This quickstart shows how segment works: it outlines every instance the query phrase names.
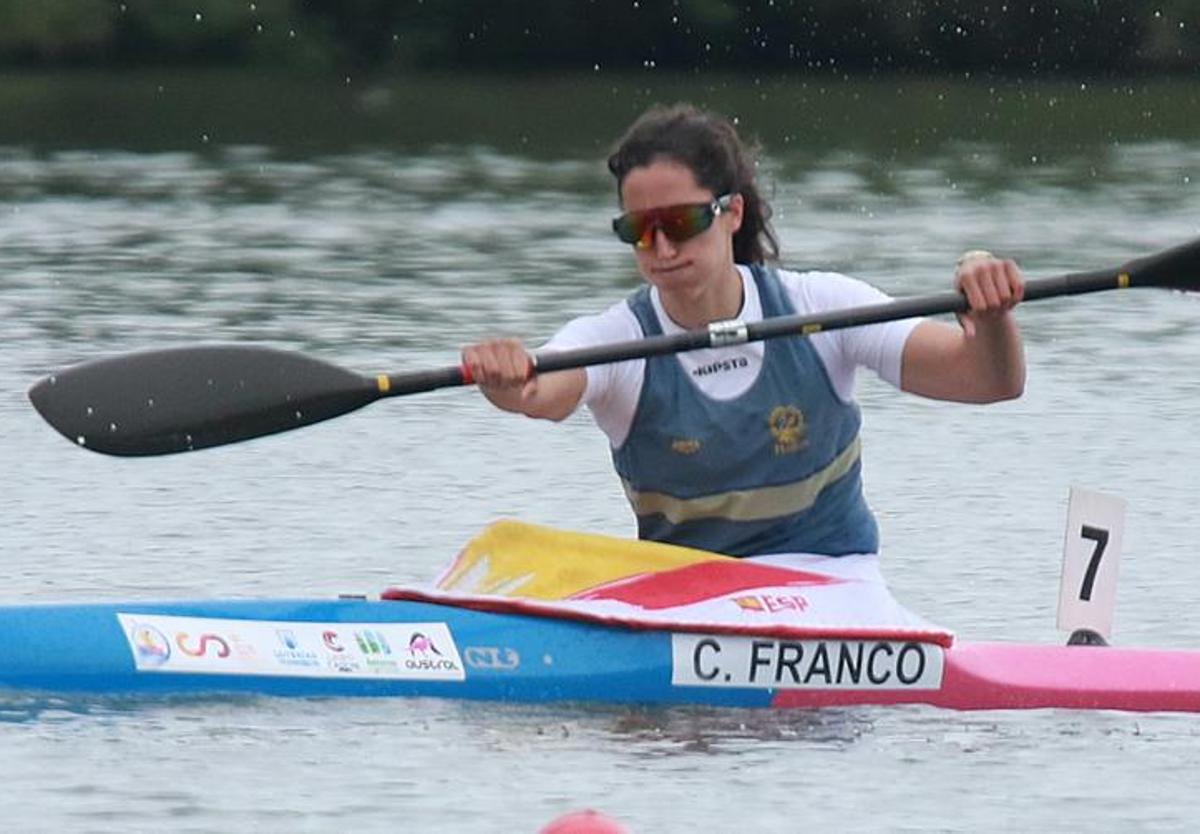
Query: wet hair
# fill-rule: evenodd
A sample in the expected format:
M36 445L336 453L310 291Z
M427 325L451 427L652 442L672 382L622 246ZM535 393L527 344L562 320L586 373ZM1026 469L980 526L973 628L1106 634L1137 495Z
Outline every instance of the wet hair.
M633 169L646 166L659 159L668 159L690 169L701 187L711 190L715 198L728 193L740 193L744 201L743 221L732 242L735 262L751 264L779 259L779 245L770 224L772 209L762 197L755 182L755 149L743 141L732 123L722 116L684 103L670 106L656 105L641 115L625 133L607 160L608 169L617 179L618 197L625 178Z

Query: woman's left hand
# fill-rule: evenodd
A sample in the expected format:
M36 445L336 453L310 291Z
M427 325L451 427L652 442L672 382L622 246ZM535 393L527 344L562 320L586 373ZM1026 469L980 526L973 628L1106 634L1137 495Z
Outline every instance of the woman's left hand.
M974 336L977 325L990 323L1002 318L1023 299L1025 285L1024 278L1020 269L1013 260L998 258L986 252L977 251L965 254L959 261L955 273L954 288L966 296L970 306L967 312L959 316L959 320L967 336Z

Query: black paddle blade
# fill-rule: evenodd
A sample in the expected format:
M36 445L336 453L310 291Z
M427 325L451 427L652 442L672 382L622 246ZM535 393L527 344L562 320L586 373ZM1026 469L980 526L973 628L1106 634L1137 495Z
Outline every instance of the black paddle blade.
M1135 286L1165 288L1193 292L1200 292L1200 238L1187 243L1180 245L1156 254L1133 260L1122 267L1121 271L1129 275L1131 284Z
M208 345L149 351L86 362L47 377L33 386L28 395L39 413L65 437L89 450L120 456L163 455L222 445L301 427L360 408L381 396L376 380L299 354L264 347L233 345Z

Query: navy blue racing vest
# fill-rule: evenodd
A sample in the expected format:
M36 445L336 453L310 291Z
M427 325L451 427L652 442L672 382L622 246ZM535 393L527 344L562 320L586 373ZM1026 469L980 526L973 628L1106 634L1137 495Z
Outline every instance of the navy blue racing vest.
M737 556L798 552L837 555L878 551L878 527L862 493L858 406L843 402L835 392L820 357L806 337L767 339L761 372L746 392L731 400L715 400L702 393L673 354L647 358L639 401L627 439L613 454L614 463L638 520L639 537ZM774 269L755 265L752 270L766 318L796 313ZM647 285L626 300L647 337L662 334Z

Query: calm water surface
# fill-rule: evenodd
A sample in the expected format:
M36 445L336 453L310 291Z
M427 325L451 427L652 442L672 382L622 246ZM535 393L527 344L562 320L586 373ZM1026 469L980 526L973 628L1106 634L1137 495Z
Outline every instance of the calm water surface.
M428 580L471 535L499 516L622 536L633 529L602 438L583 414L554 427L493 412L474 391L447 391L393 400L300 432L192 455L140 460L109 459L74 448L41 422L24 398L35 379L65 364L121 351L203 341L242 341L295 349L369 373L451 364L461 343L497 333L539 342L570 316L603 308L638 285L630 255L606 233L613 195L597 152L631 112L628 108L595 140L535 141L528 152L500 128L473 127L410 143L329 140L307 150L285 142L131 142L111 133L72 144L67 124L33 129L25 142L7 126L0 156L0 547L7 579L0 601L374 593L391 583ZM0 695L0 818L11 831L356 832L530 832L559 813L593 805L621 818L634 831L1188 830L1199 811L1190 776L1200 764L1200 728L1191 717L1056 712L960 714L913 708L784 713L379 701L216 700L201 702L79 701ZM899 598L966 639L1062 640L1053 623L1067 490L1073 484L1123 495L1129 504L1116 633L1123 645L1199 646L1195 413L1200 404L1200 300L1166 292L1144 291L1030 304L1020 310L1030 369L1027 395L1015 402L982 408L917 401L863 377L867 489L883 526L886 571ZM788 265L846 270L898 295L942 290L958 252L983 245L1019 258L1031 277L1111 265L1200 235L1200 139L1177 124L1089 141L1022 110L997 142L979 128L900 151L770 130L765 167ZM814 125L842 124L843 96L808 101ZM999 94L984 89L966 97L978 126Z

